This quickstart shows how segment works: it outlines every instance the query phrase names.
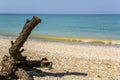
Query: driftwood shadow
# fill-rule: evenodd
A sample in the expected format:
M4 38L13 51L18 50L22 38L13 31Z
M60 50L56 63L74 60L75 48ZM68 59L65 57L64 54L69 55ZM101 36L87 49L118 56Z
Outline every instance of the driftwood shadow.
M57 73L46 72L42 72L42 75L45 76L50 76L57 77L61 77L65 76L70 75L83 76L87 76L88 74L87 73L77 72L69 72Z
M41 61L40 60L27 61L27 65L28 65L28 67L27 68L25 68L26 71L28 71L28 74L32 76L45 77L45 76L52 76L52 77L63 77L63 76L70 76L70 75L75 75L75 76L87 76L88 74L83 72L61 72L62 73L42 72L41 70L34 68L33 67L40 67L41 64ZM53 68L51 67L50 69ZM46 68L47 66L45 66ZM30 67L29 69L28 67ZM34 66L32 67L32 66Z

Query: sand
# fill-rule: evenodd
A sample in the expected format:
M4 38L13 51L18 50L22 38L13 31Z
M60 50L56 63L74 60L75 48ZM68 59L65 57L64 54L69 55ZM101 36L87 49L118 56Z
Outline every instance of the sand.
M108 46L100 45L82 44L65 43L63 42L38 40L28 40L23 47L25 50L23 53L23 55L27 55L28 56L27 59L34 60L39 60L44 57L46 57L51 61L53 62L53 69L49 70L45 68L41 68L43 72L43 73L38 74L38 73L33 72L33 75L38 77L38 80L120 80L120 46ZM4 55L9 55L8 50L10 46L10 41L15 39L10 39L5 38L7 39L0 39L0 61ZM38 76L39 75L43 75L42 76Z

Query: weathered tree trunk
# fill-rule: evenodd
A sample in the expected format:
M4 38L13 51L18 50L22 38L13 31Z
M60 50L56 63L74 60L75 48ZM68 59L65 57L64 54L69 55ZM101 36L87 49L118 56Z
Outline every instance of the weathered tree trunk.
M14 58L13 59L20 61L24 61L26 58L27 57L23 57L21 54L22 51L23 53L24 49L20 50L20 49L23 45L25 41L26 41L32 30L32 28L33 30L35 26L40 22L41 22L41 19L37 18L39 17L34 16L31 20L27 20L24 26L22 31L19 36L16 40L15 42L11 41L11 46L9 50L10 55Z
M11 41L11 47L9 49L10 56L4 56L1 62L0 69L0 80L9 80L11 76L15 74L16 73L19 79L20 78L24 78L21 80L32 80L32 78L26 73L28 72L25 72L22 68L18 68L22 65L21 62L26 61L26 57L22 56L21 54L24 50L25 49L20 50L24 43L26 41L32 30L40 21L41 23L41 19L37 18L39 17L34 16L31 20L27 20L24 26L22 31L19 36L16 40L15 42Z
M21 49L21 48L27 39L31 32L38 23L41 22L41 19L37 18L39 17L34 16L31 20L27 20L24 26L22 31L18 37L15 42L11 41L11 47L9 48L9 52L10 56L6 56L6 54L2 59L2 60L0 64L0 80L13 80L15 77L15 79L18 78L24 80L33 80L31 76L29 76L29 75L26 71L29 67L29 69L37 71L37 70L38 69L32 68L35 67L48 67L50 70L52 67L52 62L50 62L46 59L48 58L42 58L41 60L35 61L30 61L26 60L26 57L21 54L24 50L25 49ZM40 70L38 70L39 72L43 72Z

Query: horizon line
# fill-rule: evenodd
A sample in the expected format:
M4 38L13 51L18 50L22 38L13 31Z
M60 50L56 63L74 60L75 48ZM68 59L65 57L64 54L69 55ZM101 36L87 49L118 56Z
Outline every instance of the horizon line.
M66 15L120 15L120 12L119 14L117 13L0 13L1 14L42 14L43 15L45 14L48 15L46 14L51 15L58 15L60 14L63 15L61 14Z

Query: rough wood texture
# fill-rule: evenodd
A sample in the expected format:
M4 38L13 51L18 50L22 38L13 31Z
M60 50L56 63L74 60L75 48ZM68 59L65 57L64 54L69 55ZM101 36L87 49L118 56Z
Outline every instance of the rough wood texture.
M26 65L26 67L46 67L50 69L52 69L52 62L49 62L47 58L42 58L41 60L33 61L26 61L22 63Z
M5 80L9 78L13 73L14 75L14 72L16 68L14 65L15 62L13 58L9 56L7 56L5 55L2 59L0 66L1 64L0 68L1 66L0 73L0 80Z
M11 77L16 74L18 78L21 78L23 80L32 80L32 78L28 75L26 71L22 69L22 62L26 61L26 57L22 56L21 54L24 50L25 49L20 50L23 45L27 39L31 32L38 23L41 22L41 19L37 18L39 17L34 16L31 20L27 20L24 26L22 31L19 36L16 40L15 42L11 41L11 47L9 49L10 56L4 56L1 62L0 67L0 80L10 80Z
M41 19L37 18L39 17L34 16L31 20L27 20L24 26L22 31L19 36L16 40L15 42L11 41L11 46L9 50L10 55L14 58L13 59L20 61L23 61L27 58L25 56L24 58L21 54L24 50L25 49L20 50L24 43L26 41L32 30L32 28L33 30L35 26L40 22L41 22Z
M22 68L18 68L16 72L15 71L15 75L19 78L17 79L24 80L33 80L33 78L31 78L27 72L23 69Z

